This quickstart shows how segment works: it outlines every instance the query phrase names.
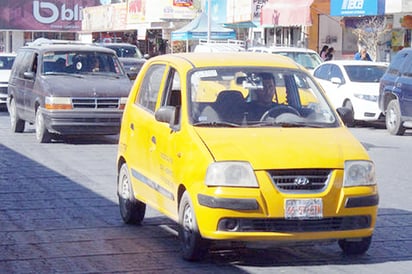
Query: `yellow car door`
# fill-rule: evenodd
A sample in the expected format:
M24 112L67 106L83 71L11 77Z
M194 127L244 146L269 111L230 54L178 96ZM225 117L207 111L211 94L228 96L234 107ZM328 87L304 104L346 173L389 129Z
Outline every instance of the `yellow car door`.
M174 69L170 69L167 75L162 93L159 97L160 102L159 107L173 108L175 119L170 123L166 123L159 121L154 121L155 125L152 125L150 134L151 148L149 157L153 168L153 176L156 189L156 206L158 210L169 215L177 217L177 198L176 196L178 184L177 172L176 166L179 162L179 147L181 135L180 128L180 117L181 101L180 78L178 73Z
M157 123L154 117L154 114L160 90L162 85L162 81L166 67L164 64L157 64L150 67L142 81L141 85L134 85L134 88L140 87L133 104L127 111L124 116L123 127L127 127L129 133L127 137L127 160L131 174L133 188L135 193L141 201L151 204L157 199L157 193L156 189L157 179L157 172L155 156L156 142L154 135L151 131L154 123Z

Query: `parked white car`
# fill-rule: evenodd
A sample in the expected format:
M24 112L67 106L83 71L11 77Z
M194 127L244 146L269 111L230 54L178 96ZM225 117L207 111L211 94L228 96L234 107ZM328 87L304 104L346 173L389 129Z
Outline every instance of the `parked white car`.
M16 55L17 54L11 53L0 53L0 108L5 108L6 104L7 96L7 92L8 84L10 76L11 68L14 62Z
M314 68L323 62L321 58L317 52L313 50L305 48L295 47L287 47L284 46L280 47L251 47L246 51L255 52L270 53L274 54L278 54L289 57L299 64L306 68L308 71L312 72Z
M376 121L384 118L378 106L379 86L379 82L386 70L388 65L387 63L353 60L333 60L322 63L314 70L313 74L325 91L326 94L335 108L344 106L351 109L354 117L354 121Z

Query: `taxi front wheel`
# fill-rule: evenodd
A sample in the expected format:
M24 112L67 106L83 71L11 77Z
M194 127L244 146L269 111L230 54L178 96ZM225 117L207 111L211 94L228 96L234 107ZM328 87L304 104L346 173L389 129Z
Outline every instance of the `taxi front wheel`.
M182 250L182 255L185 260L191 261L195 261L200 260L204 257L208 250L208 241L204 239L200 235L192 202L187 192L184 192L179 207L179 237L181 242Z
M371 242L372 237L366 237L356 241L349 239L342 239L338 241L338 243L344 254L349 255L359 255L363 254L369 249Z
M140 224L144 218L146 209L146 204L142 202L135 199L131 185L131 182L127 165L125 162L121 167L118 176L118 189L119 205L120 213L124 223L129 224Z

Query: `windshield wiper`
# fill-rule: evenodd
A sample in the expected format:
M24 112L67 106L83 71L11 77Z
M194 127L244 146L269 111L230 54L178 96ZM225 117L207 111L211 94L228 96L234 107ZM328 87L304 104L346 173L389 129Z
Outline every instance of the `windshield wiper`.
M250 126L257 127L286 127L284 128L291 127L301 127L316 128L320 128L329 127L329 125L321 124L317 123L299 122L285 122L267 121L263 121L252 125Z
M240 125L238 124L225 121L204 121L206 122L201 121L203 122L198 122L193 124L193 126L197 126L214 127L240 127Z
M79 74L68 73L64 72L45 72L47 73L42 73L46 76L52 75L55 76L71 76L77 78L83 78L83 76Z

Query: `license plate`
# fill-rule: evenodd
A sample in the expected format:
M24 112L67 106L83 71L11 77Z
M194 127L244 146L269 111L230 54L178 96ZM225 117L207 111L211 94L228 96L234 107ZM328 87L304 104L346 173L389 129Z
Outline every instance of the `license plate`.
M322 199L318 198L314 199L285 199L285 219L319 219L323 217L323 206Z

